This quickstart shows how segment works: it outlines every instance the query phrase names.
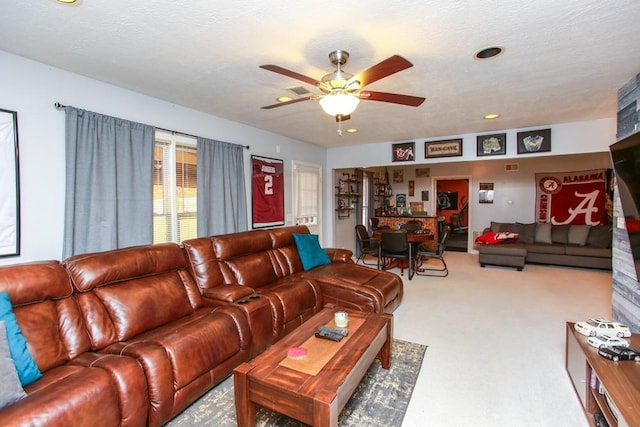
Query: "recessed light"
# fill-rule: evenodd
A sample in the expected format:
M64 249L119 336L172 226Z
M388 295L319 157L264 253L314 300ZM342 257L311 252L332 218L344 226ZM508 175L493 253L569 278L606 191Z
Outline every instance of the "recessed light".
M474 54L474 58L477 59L481 60L493 58L503 53L505 49L503 48L505 47L497 46L493 46L481 50L477 52Z
M493 114L488 114L484 116L484 119L491 120L499 118L502 115L495 113L491 113Z
M74 3L78 0L57 0L58 2L68 4Z
M349 133L354 133L358 132L358 129L354 128L350 128L345 131Z
M288 102L293 100L294 99L288 96L281 96L275 99L277 100L277 101L282 103L283 102Z

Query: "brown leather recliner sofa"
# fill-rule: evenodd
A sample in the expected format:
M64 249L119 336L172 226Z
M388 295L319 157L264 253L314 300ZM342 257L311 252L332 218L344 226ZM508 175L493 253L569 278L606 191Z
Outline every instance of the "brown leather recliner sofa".
M91 351L92 344L67 273L58 261L50 261L18 265L0 268L0 292L8 292L18 324L28 343L28 348L42 374L41 378L24 387L28 396L0 410L0 426L66 426L81 425L104 426L138 426L146 424L148 412L147 382L141 366L134 359Z
M308 271L303 271L292 233L310 233L306 227L284 227L196 239L184 243L184 247L174 244L148 245L71 257L62 263L55 261L0 267L0 292L9 292L16 317L29 348L43 376L25 387L28 397L0 410L0 425L68 425L125 426L162 425L231 373L236 366L256 355L316 313L327 302L367 311L392 312L402 300L402 282L398 275L355 265L348 250L326 249L332 262Z
M354 264L351 250L329 248L325 249L332 263L304 271L297 249L293 234L310 234L307 226L291 226L274 229L251 231L187 240L183 243L193 275L204 297L216 301L237 302L250 312L256 295L264 296L271 304L273 333L271 338L274 342L288 333L321 309L324 304L330 303L343 307L365 311L392 313L400 303L403 295L402 280L396 275Z

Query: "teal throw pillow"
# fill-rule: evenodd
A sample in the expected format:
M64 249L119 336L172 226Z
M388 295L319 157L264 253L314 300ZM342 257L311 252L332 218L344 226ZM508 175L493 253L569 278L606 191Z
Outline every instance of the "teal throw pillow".
M5 322L6 333L9 344L10 353L15 365L21 384L24 386L40 378L42 374L28 350L26 340L22 334L16 319L8 293L4 292L0 294L0 321Z
M331 264L331 262L326 252L320 247L318 235L308 234L300 234L294 233L293 235L296 245L304 270L307 271L321 265Z

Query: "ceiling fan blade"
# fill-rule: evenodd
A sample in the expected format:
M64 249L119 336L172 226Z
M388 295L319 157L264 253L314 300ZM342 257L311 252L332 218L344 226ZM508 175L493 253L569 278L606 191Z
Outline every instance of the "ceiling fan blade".
M356 80L360 82L360 88L398 72L413 66L413 64L404 58L398 55L394 55L373 66L366 70L359 73L349 80L351 81Z
M288 105L304 101L310 100L313 96L306 96L308 97L304 97L296 99L290 100L292 101L281 102L271 105L260 107L263 109L270 109L274 108Z
M391 93L371 91L364 91L360 93L360 98L363 100L368 100L385 102L399 104L416 107L420 106L425 100L426 98L407 95Z
M268 65L262 65L258 67L267 70L289 77L296 79L315 86L319 85L321 83L317 80L312 78L290 70L281 67L276 65L266 64Z

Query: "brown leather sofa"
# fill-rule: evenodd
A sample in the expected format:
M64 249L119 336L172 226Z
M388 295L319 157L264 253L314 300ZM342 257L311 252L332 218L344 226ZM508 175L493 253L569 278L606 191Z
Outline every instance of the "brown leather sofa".
M351 250L326 248L331 264L320 266L305 272L299 257L293 234L310 234L307 226L292 226L267 230L258 230L187 240L183 242L192 273L204 297L216 301L237 302L250 308L254 294L265 297L269 301L272 310L273 342L278 340L320 310L324 304L330 303L343 307L366 311L392 313L400 303L403 295L402 280L397 275L354 264Z
M62 263L55 261L0 267L0 292L7 291L14 306L14 311L29 349L44 376L24 388L28 397L0 410L0 425L50 425L135 426L164 424L215 385L230 375L235 367L253 357L316 313L327 301L368 311L391 312L398 306L402 298L402 280L395 274L355 265L348 250L326 249L332 263L304 272L293 239L293 233L309 233L307 227L284 227L196 239L185 242L183 247L176 244L148 245L71 257Z
M87 333L83 319L67 273L58 261L51 261L18 265L0 268L0 292L8 292L18 324L28 343L28 348L43 376L25 387L28 396L0 410L0 426L70 426L77 425L106 426L140 426L146 424L148 413L147 383L141 366L134 359L91 351L92 343Z
M234 367L249 359L251 340L247 320L243 313L234 306L212 307L205 305L192 278L189 274L182 249L176 244L159 244L74 256L64 262L77 292L76 296L91 342L92 350L105 354L127 356L136 360L143 367L147 381L149 408L148 425L162 425L183 410L198 397L231 374Z

